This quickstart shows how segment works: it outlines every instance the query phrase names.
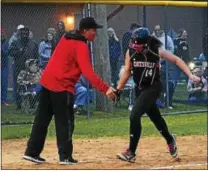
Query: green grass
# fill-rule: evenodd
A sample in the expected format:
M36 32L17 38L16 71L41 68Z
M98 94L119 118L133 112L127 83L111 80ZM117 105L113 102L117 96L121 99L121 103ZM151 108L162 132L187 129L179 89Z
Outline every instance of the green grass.
M128 118L110 118L98 119L92 118L91 120L87 120L81 117L76 117L76 123L74 137L80 139L84 138L85 139L103 137L111 137L116 136L123 137L127 137L129 132L129 122ZM165 117L170 130L174 133L180 136L189 135L207 135L207 114L201 114L185 115L169 116ZM2 139L23 138L28 137L30 133L31 129L31 125L23 126L10 126L2 127ZM158 132L152 123L147 117L143 117L142 120L143 129L142 130L142 136L159 136ZM48 136L52 138L55 136L55 131L54 124L53 121L49 128Z
M19 111L16 110L16 106L13 104L12 104L8 107L6 107L2 106L2 115L1 119L2 123L27 123L32 123L34 119L34 116L28 116ZM94 119L105 118L109 118L126 117L129 115L129 111L127 110L128 106L127 101L128 103L128 97L125 102L125 100L124 99L121 103L121 105L119 108L115 108L114 112L111 114L103 114L103 112L94 112L92 118ZM201 110L207 110L207 106L187 105L186 103L186 105L179 103L174 103L174 109L171 110L166 108L160 110L162 114L170 113L174 112L187 111L195 111L200 109ZM187 99L188 95L187 89L185 84L183 85L178 84L176 91L174 95L174 99L178 99L183 100ZM79 120L86 120L86 117L84 116L79 116ZM10 100L12 97L10 96L12 96L11 92L9 92ZM91 106L92 110L95 111L95 107ZM125 94L127 93L127 95L128 95L127 91Z
M116 108L112 114L106 114L102 112L94 112L90 120L88 120L86 116L76 116L75 138L93 138L102 137L117 136L124 137L128 136L129 130L129 122L128 117L129 115L128 106L124 101L121 108ZM207 114L202 113L200 114L184 115L178 115L164 117L167 122L170 130L178 135L207 135ZM1 123L33 123L34 116L29 116L24 114L20 111L17 111L15 105L11 105L7 107L2 106ZM31 129L31 125L23 125L21 126L10 126L2 127L2 139L23 138L28 137L30 133ZM205 106L185 105L177 103L178 104L174 104L174 110L165 109L161 109L161 113L177 112L184 111L193 111L201 109L207 109L207 107ZM143 125L142 134L144 136L159 136L159 133L146 116L142 120ZM174 95L182 99L186 98L180 93L185 92L185 87L178 85L178 92ZM52 122L49 129L48 134L49 137L54 138L55 132L54 123Z
M17 110L15 105L9 105L11 106L7 107L2 106L2 110L1 121L3 124L24 123L33 123L34 117L34 116L23 114L21 111ZM124 107L126 108L117 108L113 113L109 114L108 114L101 112L96 112L98 111L93 112L92 119L107 118L113 118L124 117L128 117L129 113L128 109L127 111L128 106ZM187 111L193 111L201 109L208 109L204 106L185 105L181 104L175 104L174 109L171 110L166 108L160 110L162 114L164 114L172 112ZM79 120L86 120L87 116L78 116L79 118Z
M15 123L13 122L20 123L33 122L34 118L34 116L23 114L22 111L18 110L16 110L16 105L13 104L8 107L6 107L2 106L1 118L1 122L4 123Z

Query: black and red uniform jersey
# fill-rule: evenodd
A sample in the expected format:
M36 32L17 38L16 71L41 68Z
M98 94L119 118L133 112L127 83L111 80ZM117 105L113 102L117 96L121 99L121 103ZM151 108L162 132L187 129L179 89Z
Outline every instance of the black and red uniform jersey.
M153 53L150 51L149 50L145 53L135 53L135 50L130 48L129 50L129 54L131 59L131 66L132 70L131 71L133 78L134 81L137 87L138 86L140 88L144 88L148 87L154 83L155 81L159 81L160 80L159 67L159 61L160 59L158 51L156 51Z

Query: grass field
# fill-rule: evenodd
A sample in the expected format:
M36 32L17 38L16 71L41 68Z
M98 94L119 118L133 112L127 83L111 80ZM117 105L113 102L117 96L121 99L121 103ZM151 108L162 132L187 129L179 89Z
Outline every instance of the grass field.
M13 104L12 104L8 107L6 107L2 106L2 110L1 121L2 124L23 123L32 123L34 118L34 116L23 114L20 110L16 110L16 106ZM111 114L106 114L102 112L93 112L92 118L94 119L105 118L111 118L124 117L128 117L129 113L128 109L127 111L128 106L124 104L123 103L124 107L120 108L116 108L114 112ZM207 110L207 106L206 106L186 105L178 103L176 104L174 104L174 109L171 110L167 108L163 109L160 109L161 113L164 114L178 112L180 113L180 111L193 111L193 112L197 110ZM86 120L86 116L79 116L80 119Z
M108 114L108 118L98 119L99 118L93 118L90 120L88 120L82 116L76 116L75 138L95 138L99 137L124 136L128 136L129 128L129 122L128 117L120 118L109 118L110 117ZM178 135L207 135L207 113L200 113L202 114L184 115L170 116L166 116L165 119L167 122L170 130ZM24 138L29 136L31 128L31 125L24 125L20 126L8 126L2 127L2 139ZM142 121L143 125L143 136L159 136L159 134L152 123L150 122L148 117L143 117ZM52 122L49 129L48 136L53 138L55 135L55 130L54 123ZM28 117L24 118L19 116L15 118L14 115L11 114L7 117L15 119L20 118L24 120L28 120ZM97 115L102 116L99 112ZM32 118L29 119L32 120Z
M106 136L127 136L129 131L128 132L129 121L128 119L129 113L127 104L123 103L121 108L115 108L115 110L112 114L108 114L101 112L93 112L90 120L87 119L87 116L76 116L75 138L94 138ZM205 135L207 132L207 114L205 113L189 115L168 116L165 118L172 132L181 135ZM24 114L20 111L16 110L16 105L12 104L8 107L2 106L2 110L1 121L2 124L16 124L33 123L34 116ZM23 125L19 126L8 126L2 127L2 138L4 139L17 138L21 138L26 137L30 134L31 125ZM160 110L162 114L172 113L176 112L180 113L180 111L190 111L203 110L207 110L207 106L186 105L179 103L174 103L174 109L171 110L166 108ZM143 124L143 136L158 136L159 134L153 125L145 116L142 120ZM178 85L177 90L174 98L185 99L187 98L187 93L184 94L186 86L182 85ZM53 121L49 130L49 136L52 137L55 135L55 131Z

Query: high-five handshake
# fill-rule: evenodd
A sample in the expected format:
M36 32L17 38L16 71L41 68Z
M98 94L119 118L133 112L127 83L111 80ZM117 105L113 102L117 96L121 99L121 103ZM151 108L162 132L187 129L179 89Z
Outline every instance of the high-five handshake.
M115 89L112 87L110 87L106 93L106 95L107 97L115 102L120 100L120 98L121 90Z

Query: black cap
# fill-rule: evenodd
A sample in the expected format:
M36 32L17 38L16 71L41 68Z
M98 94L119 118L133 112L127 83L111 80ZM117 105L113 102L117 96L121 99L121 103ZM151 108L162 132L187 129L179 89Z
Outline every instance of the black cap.
M79 24L79 29L98 29L103 28L103 26L96 23L97 22L93 19L95 18L89 17L88 17L81 19L81 20Z

